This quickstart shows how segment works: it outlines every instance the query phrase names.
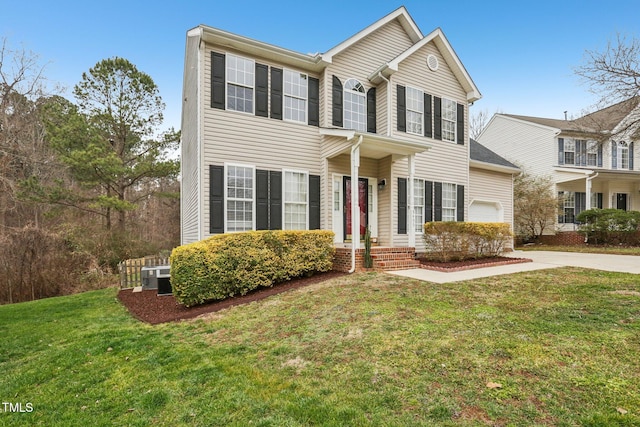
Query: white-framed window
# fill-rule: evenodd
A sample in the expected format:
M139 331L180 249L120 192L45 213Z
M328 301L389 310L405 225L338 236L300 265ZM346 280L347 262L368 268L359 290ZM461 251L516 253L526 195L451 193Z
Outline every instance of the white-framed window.
M570 224L575 223L575 192L569 191L564 191L562 195L563 197L563 206L562 219L561 223Z
M425 221L424 215L425 209L425 181L421 179L414 179L414 183L413 190L414 188L413 207L414 231L417 233L423 233L423 228Z
M623 141L619 141L617 149L617 169L629 169L629 145Z
M231 54L227 54L226 65L227 93L227 109L230 110L250 113L254 113L254 96L255 74L255 63L253 60L237 56Z
M422 91L411 87L406 87L406 127L407 133L422 135L424 134L424 95Z
M597 166L598 156L598 143L595 141L588 141L586 142L587 152L587 166Z
M456 102L448 99L443 98L441 103L442 117L442 140L450 142L456 142L457 120L457 106Z
M226 231L231 232L248 231L254 229L254 198L255 168L251 166L247 166L227 164L225 176L226 200Z
M442 221L456 221L457 215L457 188L456 184L444 183L442 185Z
M339 180L334 180L333 183L333 210L336 212L340 212L340 208L341 202L340 198L341 194L341 181Z
M284 180L283 179L284 192L284 206L283 213L284 217L283 226L283 230L304 230L308 229L308 173L306 172L283 170Z
M285 69L283 78L284 86L283 90L284 98L284 119L299 122L306 123L307 119L308 80L308 76L306 74Z
M575 164L575 142L573 139L567 138L564 142L564 163L567 164L571 165Z
M364 87L357 79L349 79L345 82L344 89L343 107L344 113L343 127L346 129L351 129L363 132L365 132L367 124L366 107L366 96Z

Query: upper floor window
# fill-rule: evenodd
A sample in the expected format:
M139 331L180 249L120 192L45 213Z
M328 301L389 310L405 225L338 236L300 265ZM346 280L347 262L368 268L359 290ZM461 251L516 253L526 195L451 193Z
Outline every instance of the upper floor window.
M587 152L587 166L597 166L598 162L598 145L596 141L588 141L586 142Z
M284 69L284 119L289 120L306 123L308 90L308 77L306 74Z
M457 117L457 106L456 102L448 99L442 98L442 139L445 141L456 142Z
M227 109L237 111L253 113L254 109L255 61L229 54L227 54L226 63L227 89Z
M363 132L366 132L367 128L366 99L365 88L357 79L350 79L345 82L344 89L344 120L343 127L346 129L351 129Z
M621 169L629 169L629 145L623 141L619 141L617 148L617 167Z
M564 163L572 165L575 164L575 141L572 139L566 139L564 145Z
M406 129L408 133L423 135L424 113L424 95L422 91L407 86L406 91Z

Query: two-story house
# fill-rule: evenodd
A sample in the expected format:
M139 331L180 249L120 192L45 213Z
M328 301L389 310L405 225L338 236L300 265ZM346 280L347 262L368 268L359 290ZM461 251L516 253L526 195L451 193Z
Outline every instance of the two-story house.
M182 243L189 243L217 233L270 229L333 229L337 247L361 241L367 226L379 246L422 248L422 225L429 220L460 221L467 219L469 201L469 105L482 96L440 28L424 36L403 6L323 54L303 54L207 26L199 26L187 32L182 123Z
M552 176L561 204L557 222L561 231L575 230L576 215L584 210L592 208L613 208L627 210L640 210L640 172L633 143L638 139L637 126L640 111L637 98L610 106L574 120L561 120L505 114L494 115L478 139L480 143L533 174Z

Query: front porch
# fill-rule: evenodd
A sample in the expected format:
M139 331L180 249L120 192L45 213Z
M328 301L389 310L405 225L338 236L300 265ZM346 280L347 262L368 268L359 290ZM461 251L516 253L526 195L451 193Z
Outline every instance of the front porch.
M386 271L410 269L419 268L420 262L415 259L415 247L374 247L371 248L371 255L373 262L373 271ZM352 266L352 251L351 247L336 247L336 251L334 257L334 271L349 272ZM364 267L364 259L365 249L357 247L355 256L356 260L355 265L355 272L370 271Z

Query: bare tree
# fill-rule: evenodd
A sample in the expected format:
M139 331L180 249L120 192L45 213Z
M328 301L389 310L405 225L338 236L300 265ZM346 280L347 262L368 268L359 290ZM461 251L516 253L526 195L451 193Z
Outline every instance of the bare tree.
M38 223L38 208L21 202L18 197L18 185L21 180L34 175L44 175L54 169L52 153L47 148L39 112L39 102L45 94L45 89L43 73L45 67L40 65L37 57L34 53L10 48L6 39L2 39L0 47L0 233L5 226L23 226L27 223Z
M640 40L635 38L628 39L622 35L618 34L614 42L609 41L604 51L586 51L584 64L575 69L575 73L588 85L591 92L600 96L603 105L609 105L636 97L640 94Z
M516 235L526 240L535 239L544 234L545 231L554 226L558 215L559 201L553 190L554 187L552 178L548 176L537 176L524 172L515 178L514 183L514 226Z
M484 109L470 114L469 126L470 138L477 140L484 129L488 123L491 117L488 110Z

